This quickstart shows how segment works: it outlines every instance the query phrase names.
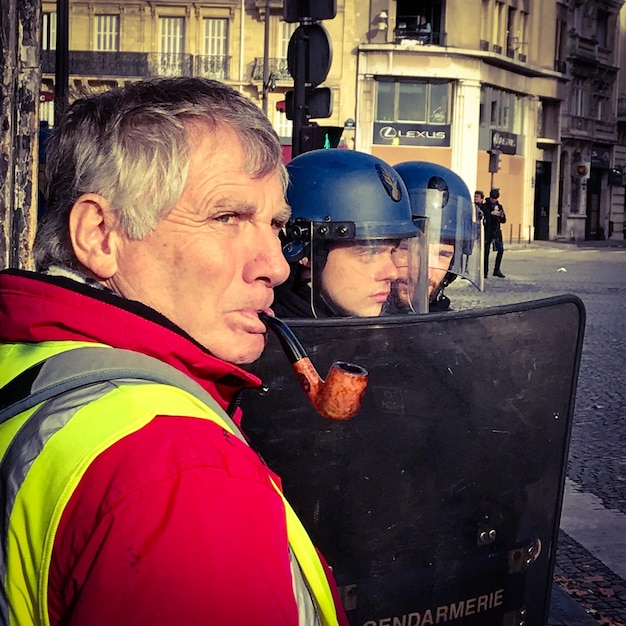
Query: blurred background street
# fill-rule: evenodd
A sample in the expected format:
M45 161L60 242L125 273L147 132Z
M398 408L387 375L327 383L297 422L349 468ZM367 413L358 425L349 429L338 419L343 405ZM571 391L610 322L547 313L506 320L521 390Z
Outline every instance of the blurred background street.
M506 278L488 277L482 294L465 280L456 280L445 290L455 310L503 305L569 293L579 296L586 307L586 326L570 447L566 484L549 621L549 626L571 626L597 623L607 626L626 626L626 446L626 246L621 242L589 242L567 243L541 242L508 245L501 268Z

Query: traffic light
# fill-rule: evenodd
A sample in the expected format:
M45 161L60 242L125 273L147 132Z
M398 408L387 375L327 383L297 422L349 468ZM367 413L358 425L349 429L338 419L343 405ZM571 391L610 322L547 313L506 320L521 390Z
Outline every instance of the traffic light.
M343 131L343 127L331 126L320 126L314 122L303 126L301 130L301 153L307 152L311 150L337 148Z
M488 150L489 158L489 167L488 171L491 173L497 173L500 169L500 154L501 154L499 150Z
M314 20L325 20L335 18L337 11L337 0L285 0L283 7L283 20L288 23L293 23L301 21L306 18Z
M307 119L312 118L329 118L332 114L332 108L333 102L331 89L326 87L320 88L311 88L307 87L305 93L305 115ZM294 90L288 90L285 95L285 109L286 119L290 120L294 120Z

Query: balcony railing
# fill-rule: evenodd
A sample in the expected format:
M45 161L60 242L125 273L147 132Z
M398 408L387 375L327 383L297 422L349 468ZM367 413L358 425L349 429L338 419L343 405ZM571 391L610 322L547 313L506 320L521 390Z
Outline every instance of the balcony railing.
M193 59L192 55L184 53L148 53L148 70L150 75L161 76L191 76L193 67Z
M229 77L229 68L230 58L227 56L197 55L195 58L195 75L215 79L225 79Z
M69 51L69 72L74 75L101 76L116 76L127 77L148 75L148 61L147 54L136 52L104 52L82 51ZM54 73L56 62L56 50L43 50L42 55L42 69L44 73Z
M276 80L281 81L292 81L293 79L288 70L287 59L279 58L268 58L268 73ZM264 80L264 58L262 57L255 58L251 76L252 80Z
M581 134L588 135L590 132L594 121L589 118L570 114L563 117L562 124L563 124L562 129L563 133Z
M69 71L71 75L100 77L192 76L192 75L218 79L229 79L230 57L219 55L200 55L161 53L70 51L69 56ZM42 55L42 67L43 73L51 74L55 73L55 50L43 50Z
M419 45L434 45L441 46L445 45L445 33L433 32L426 34L422 34L417 30L399 26L394 29L394 43L413 43Z
M598 42L593 39L584 38L580 36L573 36L571 39L571 44L569 52L572 57L585 61L594 60L598 60Z

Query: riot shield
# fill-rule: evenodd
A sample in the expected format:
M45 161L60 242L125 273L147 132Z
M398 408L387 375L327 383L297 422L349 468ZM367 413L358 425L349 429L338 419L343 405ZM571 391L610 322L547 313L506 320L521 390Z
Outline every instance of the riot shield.
M244 430L270 467L281 476L285 493L316 544L332 566L352 626L420 626L445 623L486 626L516 624L543 626L547 620L574 400L584 326L584 306L576 296L560 297L475 311L414 316L287 321L322 375L337 358L366 367L370 376L359 414L349 421L332 421L319 416L307 402L276 338L270 335L267 350L252 368L271 389L263 396L251 391L243 398Z

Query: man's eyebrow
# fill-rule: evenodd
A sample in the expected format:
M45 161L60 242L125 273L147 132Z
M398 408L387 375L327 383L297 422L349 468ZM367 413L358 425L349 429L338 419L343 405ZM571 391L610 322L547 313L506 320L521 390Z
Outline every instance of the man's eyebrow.
M235 211L242 214L249 215L254 215L259 209L252 203L236 200L226 197L217 201L214 206L215 210L228 210Z
M291 217L292 210L289 205L285 204L278 209L274 214L273 218L273 222L282 226L284 226Z

